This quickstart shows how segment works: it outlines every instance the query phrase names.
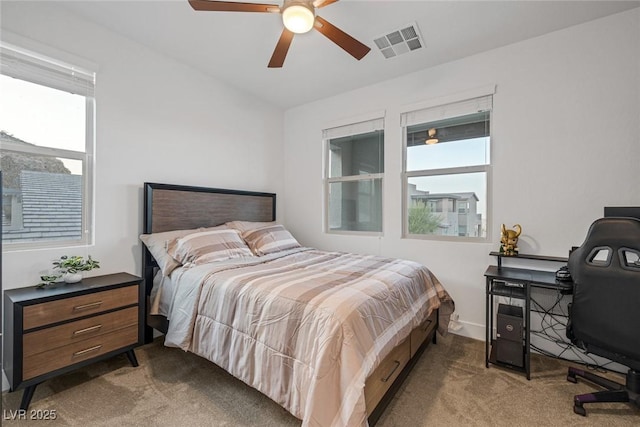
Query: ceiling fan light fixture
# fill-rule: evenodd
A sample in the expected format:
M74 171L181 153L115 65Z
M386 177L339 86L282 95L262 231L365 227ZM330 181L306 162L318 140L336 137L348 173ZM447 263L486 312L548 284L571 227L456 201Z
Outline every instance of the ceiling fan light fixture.
M309 2L301 1L288 1L290 2L285 2L282 17L284 25L288 30L298 34L309 32L313 27L315 19L314 9Z
M436 129L434 128L432 128L428 130L428 137L425 141L425 144L430 145L438 144L439 140L436 136Z

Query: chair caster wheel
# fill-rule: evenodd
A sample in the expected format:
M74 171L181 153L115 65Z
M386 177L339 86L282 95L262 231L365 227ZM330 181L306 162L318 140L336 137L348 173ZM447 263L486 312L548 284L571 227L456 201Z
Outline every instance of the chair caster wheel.
M574 413L575 413L582 416L586 416L586 411L584 407L576 404L574 404L573 411L574 409Z
M575 376L571 375L567 375L567 381L574 383L574 384L577 383L577 380Z

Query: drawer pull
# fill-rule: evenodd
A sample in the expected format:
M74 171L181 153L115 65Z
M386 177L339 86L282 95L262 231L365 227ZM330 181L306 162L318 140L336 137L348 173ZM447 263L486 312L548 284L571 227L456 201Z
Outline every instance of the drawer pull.
M426 332L429 328L431 325L432 321L431 319L427 319L425 323L425 325L423 329L423 332Z
M82 305L80 305L73 307L73 311L80 311L87 310L98 307L103 303L102 301L98 301L98 302L91 303Z
M99 350L102 346L103 345L96 345L96 346L88 348L87 349L78 351L73 353L73 355L74 357L81 356L87 353Z
M91 332L96 331L102 328L102 324L100 324L94 326L78 330L73 332L74 337L75 336Z
M395 363L395 367L392 370L387 376L387 377L381 379L382 382L386 382L390 379L401 364L401 362L396 360L393 362Z

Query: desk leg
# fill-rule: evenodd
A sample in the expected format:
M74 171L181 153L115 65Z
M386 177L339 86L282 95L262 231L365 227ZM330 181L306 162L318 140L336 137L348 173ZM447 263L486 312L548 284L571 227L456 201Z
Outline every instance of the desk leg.
M486 368L489 368L490 349L491 341L492 318L493 312L492 308L493 306L492 302L491 287L492 279L486 278L486 317L485 330L486 328L485 351L485 362Z
M525 315L525 366L526 376L527 380L530 380L530 333L531 329L530 318L531 299L530 295L531 291L531 283L526 283Z

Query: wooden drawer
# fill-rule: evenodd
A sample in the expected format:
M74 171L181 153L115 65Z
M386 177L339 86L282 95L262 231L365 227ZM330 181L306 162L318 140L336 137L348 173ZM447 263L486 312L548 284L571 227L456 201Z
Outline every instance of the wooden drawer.
M407 339L395 348L382 361L376 370L370 375L365 384L365 402L368 415L372 412L408 362L410 358L410 339Z
M126 327L138 324L138 307L136 306L113 312L84 319L50 328L39 330L34 332L26 333L23 337L23 353L25 357L84 340L93 337L105 334Z
M430 316L418 327L414 329L411 333L410 337L411 357L413 357L418 349L423 343L427 337L435 328L437 324L437 310L434 310Z
M134 344L138 343L138 325L133 325L128 327L95 337L61 347L24 357L23 366L23 379L26 380L85 360L94 358L103 354Z
M138 293L139 287L135 285L69 298L33 305L25 306L23 312L23 330L28 330L33 328L79 317L102 312L124 306L138 303Z

